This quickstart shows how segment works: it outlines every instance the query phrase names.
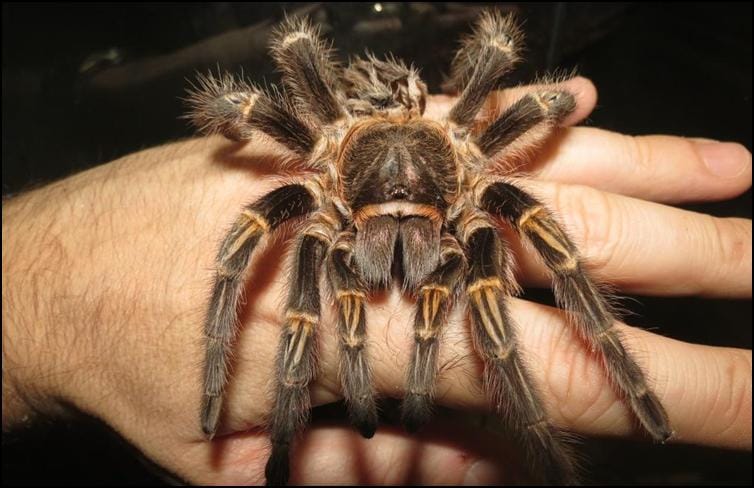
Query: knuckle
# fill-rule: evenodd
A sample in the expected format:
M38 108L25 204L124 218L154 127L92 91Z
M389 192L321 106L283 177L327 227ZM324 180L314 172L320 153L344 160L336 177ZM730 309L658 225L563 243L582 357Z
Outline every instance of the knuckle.
M637 172L644 177L653 173L655 169L653 162L653 145L649 136L631 136L623 135L624 149L624 153L627 160L627 166L636 168Z
M555 343L559 345L548 353L547 378L547 386L552 396L551 405L564 427L581 429L581 427L599 424L614 404L614 399L610 394L611 390L607 379L594 356L584 349L572 330L564 325Z
M562 186L556 193L556 205L566 225L566 229L570 234L581 254L591 265L598 269L603 269L615 263L619 246L623 236L623 219L615 207L615 203L604 193L593 188L574 186Z
M746 416L750 416L752 405L751 355L743 351L732 350L719 363L721 379L718 383L716 394L715 407L709 411L719 416L720 420L719 436L724 437L731 434L741 435L741 423Z
M750 221L746 221L738 219L726 219L712 218L714 229L713 235L714 243L714 247L719 256L723 259L726 265L725 267L726 276L743 268L748 268L749 273L751 270L751 251L752 233Z

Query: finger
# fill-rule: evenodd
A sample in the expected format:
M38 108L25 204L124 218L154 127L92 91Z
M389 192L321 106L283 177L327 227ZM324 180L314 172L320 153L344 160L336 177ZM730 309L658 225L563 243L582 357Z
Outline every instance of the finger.
M673 440L703 445L741 449L751 449L751 351L690 344L670 339L620 324L619 328L625 343L647 375L650 384L667 410L674 433ZM589 352L573 329L567 325L563 311L516 299L510 299L511 311L518 326L519 342L530 371L544 398L550 416L556 424L569 431L593 435L626 435L637 433L636 422L609 382L599 358ZM441 350L440 364L444 365L436 389L436 402L456 408L488 408L481 385L483 367L471 348L466 321L459 306L448 325ZM372 354L375 358L375 376L380 389L387 394L396 396L396 379L404 376L412 338L403 325L411 322L411 306L400 304L391 312L387 328L373 334ZM372 318L372 324L379 325L379 318Z
M522 183L556 213L592 271L618 287L623 291L656 295L701 295L713 297L749 298L752 292L751 220L735 218L719 218L580 186L528 181ZM530 251L516 243L521 275L531 284L549 285L549 276L542 264ZM511 241L517 238L511 234Z
M500 440L470 425L459 424L457 415L455 422L436 420L421 433L410 435L394 427L384 427L370 439L363 439L352 427L341 425L313 425L302 434L291 452L291 485L313 484L330 485L423 485L427 484L472 485L492 485L522 477L516 465L506 469L501 463L516 456L500 456ZM269 441L266 435L256 431L237 434L206 443L198 457L213 460L206 469L198 473L191 481L206 484L246 485L264 483L264 467L269 448Z
M740 144L660 135L642 136L630 136L594 128L581 127L565 130L551 140L528 169L542 179L589 185L603 190L660 202L684 202L727 199L740 194L751 186L752 176L751 153Z

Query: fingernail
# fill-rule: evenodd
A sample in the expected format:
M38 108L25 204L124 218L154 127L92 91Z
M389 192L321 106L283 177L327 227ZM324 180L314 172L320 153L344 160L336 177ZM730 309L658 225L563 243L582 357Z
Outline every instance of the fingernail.
M479 460L470 467L465 476L463 482L463 486L486 485L499 485L502 478L498 466L486 460Z
M726 178L733 178L739 176L751 166L751 154L742 145L735 143L724 143L695 140L695 144L698 152L704 161L711 173L719 177Z

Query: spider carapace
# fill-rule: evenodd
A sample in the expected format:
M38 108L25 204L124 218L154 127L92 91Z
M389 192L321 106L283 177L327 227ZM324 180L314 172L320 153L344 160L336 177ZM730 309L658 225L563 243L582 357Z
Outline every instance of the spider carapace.
M203 131L242 141L264 134L280 143L312 170L315 176L279 187L244 208L220 245L212 294L205 321L206 346L201 424L209 438L217 432L245 272L260 241L289 219L300 218L277 358L275 404L269 422L272 450L265 472L269 484L282 484L288 480L290 447L310 414L309 384L316 375L315 335L319 333L321 302L318 276L325 273L338 310L339 374L351 421L366 438L374 434L378 421L375 391L369 362L368 321L364 307L371 291L391 286L397 277L415 298L414 343L406 380L401 419L410 431L429 420L437 371L439 340L451 307L456 303L467 305L473 346L485 364L483 382L490 404L517 438L534 475L551 483L570 483L578 480L573 454L564 436L549 419L517 343L514 323L506 300L517 291L508 246L496 229L499 216L528 240L551 272L556 297L589 347L602 357L608 376L644 429L656 440L663 441L672 435L667 416L643 373L622 344L611 307L587 273L576 247L544 204L521 188L513 173L504 177L492 170L530 153L576 108L574 95L554 85L524 94L494 117L480 117L486 98L518 60L523 35L512 18L490 10L482 15L471 35L464 39L451 65L449 85L461 94L445 117L435 121L424 117L427 89L415 69L394 58L356 58L343 68L308 20L287 19L277 31L272 43L272 55L282 73L283 88L263 91L229 75L200 77L189 98L192 121Z

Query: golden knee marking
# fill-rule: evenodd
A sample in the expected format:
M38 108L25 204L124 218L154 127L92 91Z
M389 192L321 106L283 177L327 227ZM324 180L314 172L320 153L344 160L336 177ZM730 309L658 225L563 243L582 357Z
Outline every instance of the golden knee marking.
M221 267L224 266L225 262L237 253L241 248L250 238L259 233L260 234L266 231L266 229L255 222L250 221L244 230L232 243L225 252L221 263Z
M256 102L260 95L256 93L250 93L252 94L245 95L247 99L241 108L241 112L244 120L249 120L254 106ZM224 97L230 101L229 96Z
M545 209L542 207L537 207L524 213L518 221L519 228L528 233L532 233L542 240L551 249L563 256L563 261L552 267L557 271L568 271L576 269L579 265L579 261L575 253L571 250L571 246L566 236L550 219L545 218L541 218L537 215Z
M543 93L540 93L532 95L532 97L537 104L542 110L545 114L549 112L550 108L550 104L544 99L544 95Z
M421 293L425 293L429 291L435 291L439 292L445 296L445 297L449 296L450 292L449 288L446 286L434 284L430 284L428 285L424 285L420 290Z
M291 370L296 368L300 362L309 339L311 337L314 325L317 323L317 318L313 315L294 311L286 313L289 332L289 342L287 346L285 357L291 361L289 363L286 359L288 374L291 374Z
M438 329L427 329L423 328L415 332L415 337L419 342L423 342L431 340L437 337Z
M286 313L286 319L292 324L297 324L292 328L296 329L302 324L306 327L310 328L317 324L319 320L317 316L309 313L292 310Z
M539 205L538 206L534 206L524 211L520 217L518 221L518 227L523 228L528 220L541 212L545 210L543 206Z
M487 278L483 278L479 279L467 287L467 294L473 294L477 292L483 288L489 287L496 288L503 290L504 289L502 281L497 277L491 277Z
M442 302L449 296L449 288L439 285L427 285L421 288L422 298L423 327L416 333L423 339L430 338L436 335L436 331L434 325L436 319Z
M494 48L506 54L509 54L513 52L513 40L509 37L505 36L502 40L496 37L489 37L486 41L486 45Z
M535 218L535 219L527 221L522 228L537 235L541 239L550 247L559 253L566 257L570 257L571 254L568 249L567 245L563 240L563 236L557 234L543 226L541 221Z
M346 329L347 335L344 340L347 344L360 342L362 340L357 338L358 328L360 322L361 316L362 301L365 297L364 293L359 291L348 291L339 290L336 294L338 300L341 306L342 319Z
M282 48L285 49L295 42L302 39L311 39L311 35L307 32L303 31L293 32L285 36L281 43Z
M367 296L364 292L357 290L336 290L336 299L340 300L346 297L354 297L363 299Z
M489 315L488 315L482 302L481 290L478 289L471 293L472 298L479 313L482 324L488 336L494 343L497 348L501 348L504 347L502 341L498 335L497 329L490 319Z
M253 211L247 209L242 212L241 216L250 222L253 222L266 232L270 230L270 225L266 218L259 214Z
M321 241L328 245L332 242L331 236L325 231L321 229L317 228L313 228L304 232L302 235L312 237Z
M506 335L504 329L504 324L501 311L498 305L495 294L491 288L485 288L484 290L486 299L489 309L493 316L497 325L501 341L506 342Z

